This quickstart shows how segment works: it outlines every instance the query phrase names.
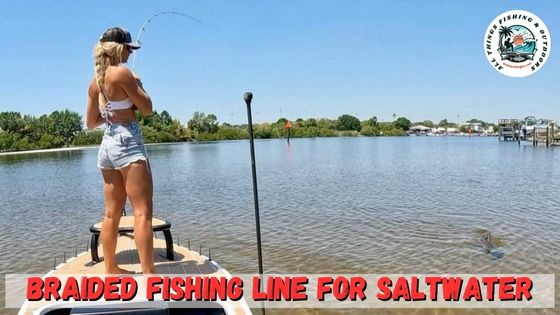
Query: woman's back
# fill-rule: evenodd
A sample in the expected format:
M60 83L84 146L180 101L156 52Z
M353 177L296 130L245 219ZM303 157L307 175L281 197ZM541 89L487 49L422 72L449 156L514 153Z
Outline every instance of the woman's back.
M104 87L102 87L103 91L105 94L109 101L118 101L123 100L128 98L128 96L120 84L117 77L118 75L116 69L123 66L109 66L105 74L105 81Z
M107 101L104 110L111 112L110 122L123 122L136 121L136 116L134 112L137 108L134 103L125 90L126 86L126 82L131 80L125 78L133 75L129 69L120 65L115 66L110 66L105 70L104 83L100 92L103 93Z

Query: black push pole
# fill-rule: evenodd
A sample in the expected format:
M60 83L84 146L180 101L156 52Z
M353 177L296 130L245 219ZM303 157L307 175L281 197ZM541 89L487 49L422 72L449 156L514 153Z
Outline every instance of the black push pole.
M252 122L251 105L252 98L253 96L251 92L246 92L244 95L244 100L247 106L248 122L248 129L250 141L250 148L252 171L252 178L254 198L255 215L256 225L257 246L258 252L258 258L259 276L261 279L259 286L263 284L263 271L262 254L261 241L260 222L257 184L254 142ZM264 303L262 301L261 311L263 315L265 314Z

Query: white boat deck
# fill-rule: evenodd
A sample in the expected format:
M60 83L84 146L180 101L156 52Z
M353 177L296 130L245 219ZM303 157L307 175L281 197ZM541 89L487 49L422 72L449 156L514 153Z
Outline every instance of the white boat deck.
M156 274L161 275L167 274L196 276L196 275L212 277L224 277L228 278L232 276L216 263L210 260L205 256L174 243L174 261L166 260L166 245L165 240L154 238L154 250ZM82 252L77 256L69 259L64 263L57 266L55 270L51 271L47 276L62 276L66 275L79 276L105 276L104 262L93 263L89 252ZM119 267L140 274L141 268L133 236L130 234L118 236L116 254ZM225 302L230 310L226 314L252 314L243 299L237 302L229 301ZM18 314L33 314L34 311L46 305L45 301L37 302L26 302ZM121 225L131 224L126 220L122 220ZM141 283L138 283L139 287L138 295L141 296ZM98 251L100 256L103 252L101 244Z

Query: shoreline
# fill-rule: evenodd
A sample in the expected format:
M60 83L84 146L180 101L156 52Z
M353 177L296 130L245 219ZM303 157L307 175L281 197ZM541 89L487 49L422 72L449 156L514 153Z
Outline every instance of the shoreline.
M98 145L94 145L92 146L88 146L70 147L64 148L42 149L32 150L18 151L4 152L0 152L0 156L14 155L25 154L44 153L55 152L61 152L78 150L89 149L97 148L100 146Z
M79 150L90 149L98 149L100 145L92 145L88 146L84 146L68 147L48 149L27 150L21 151L0 152L0 156L16 155L25 154L45 153L60 152ZM166 144L180 144L186 142L165 142L161 143L150 143L144 145L146 146Z
M63 148L43 149L34 150L18 151L4 152L0 152L0 156L2 156L28 154L42 153L61 152L78 150L89 149L97 149L100 145L92 145L88 146L84 146ZM226 141L230 141L247 140L249 139L224 140L216 140L198 141L198 140L183 142L172 142L152 143L148 143L144 146L160 145L164 144L168 145L177 144L181 144L189 142L196 143L208 143ZM412 134L407 136L418 137L494 137L494 135L483 136L479 135L438 135L418 135ZM328 138L353 138L351 137L334 136L336 137L325 137ZM273 139L286 139L284 138L270 138ZM388 137L386 136L375 136L378 137ZM312 137L315 138L322 138L320 137ZM291 138L294 139L301 139L299 138ZM357 136L360 137L366 137L364 136ZM374 136L369 138L375 138Z

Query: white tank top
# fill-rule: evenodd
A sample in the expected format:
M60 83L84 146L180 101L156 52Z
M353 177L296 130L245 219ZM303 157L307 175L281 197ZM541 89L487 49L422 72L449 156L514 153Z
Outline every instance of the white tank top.
M108 101L107 102L101 110L101 116L105 119L105 123L108 125L112 124L110 119L113 115L113 110L120 110L132 108L133 104L128 98L118 101L110 101L104 92L103 93L105 97Z
M132 107L133 103L127 98L126 99L118 101L113 101L109 100L108 103L109 104L111 109L114 110L128 109Z

